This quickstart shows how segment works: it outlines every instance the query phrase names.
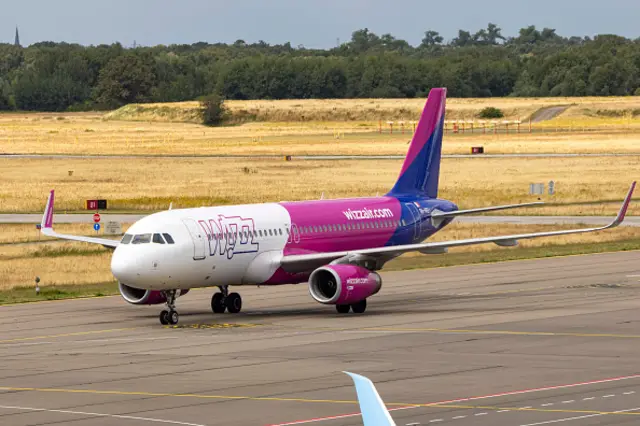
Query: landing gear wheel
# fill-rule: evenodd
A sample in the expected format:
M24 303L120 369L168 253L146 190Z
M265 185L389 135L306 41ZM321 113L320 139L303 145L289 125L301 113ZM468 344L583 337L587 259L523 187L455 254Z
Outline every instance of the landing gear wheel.
M361 301L351 305L351 307L354 313L359 314L364 313L366 309L367 303L367 301L368 300L364 299Z
M241 296L237 293L231 293L226 297L225 304L227 309L229 313L239 313L241 310L242 305L242 301Z
M175 310L175 302L177 295L177 290L166 290L161 293L166 299L166 303L168 310L163 310L160 314L159 318L162 325L175 325L178 323L179 317L178 313Z
M167 318L170 325L174 325L178 324L179 318L179 314L175 311L171 310L173 311L168 312Z
M342 314L346 314L349 313L351 306L352 305L345 305L337 304L336 307L337 312Z
M221 293L214 293L211 300L211 306L213 313L224 313L226 309L225 300L224 295Z

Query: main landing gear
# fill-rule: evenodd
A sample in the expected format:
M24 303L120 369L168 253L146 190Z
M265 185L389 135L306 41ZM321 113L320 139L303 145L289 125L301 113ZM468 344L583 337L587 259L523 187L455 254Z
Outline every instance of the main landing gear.
M337 304L336 307L337 312L343 314L347 314L351 309L355 313L359 314L364 313L366 309L367 303L366 298L361 301L350 305L345 305Z
M179 315L175 309L175 302L177 290L170 290L162 292L166 299L166 303L168 310L163 310L160 314L159 318L162 325L176 325L179 320Z
M241 296L237 293L228 293L228 286L219 286L220 292L213 294L211 301L211 308L214 313L224 313L226 309L230 313L240 313L242 305L242 301Z

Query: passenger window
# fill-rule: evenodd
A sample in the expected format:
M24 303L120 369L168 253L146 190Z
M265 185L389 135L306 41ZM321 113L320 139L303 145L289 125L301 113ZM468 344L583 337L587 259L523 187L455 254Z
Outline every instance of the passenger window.
M174 241L170 234L166 233L163 233L164 238L168 244L174 244Z
M154 234L153 235L153 243L160 244L165 244L165 242L161 234L156 234L158 233Z
M278 229L280 235L284 235L283 234L281 227L280 229Z
M150 234L139 234L134 236L132 240L131 244L142 244L149 243L151 242L152 234L148 233Z
M271 229L267 230L269 231L269 236L272 236L272 230Z
M122 239L121 242L121 244L129 244L131 240L133 237L133 235L129 234L125 234Z

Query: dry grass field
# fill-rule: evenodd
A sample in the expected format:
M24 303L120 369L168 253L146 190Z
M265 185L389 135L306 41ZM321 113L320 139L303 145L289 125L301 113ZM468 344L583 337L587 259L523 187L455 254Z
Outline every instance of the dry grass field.
M0 153L143 155L310 155L337 154L360 155L401 155L406 152L411 128L410 120L418 119L423 100L374 100L230 101L231 109L251 108L278 111L265 118L277 120L294 120L286 114L295 113L298 103L328 114L317 113L317 121L262 121L215 128L189 123L158 121L150 116L141 121L127 121L105 120L101 113L16 113L0 114ZM640 151L640 104L640 100L629 98L524 99L452 99L449 103L448 118L472 116L485 106L494 105L513 112L509 118L533 113L543 107L570 102L577 103L556 119L536 124L532 134L483 134L478 130L473 134L446 134L444 145L444 154L468 153L471 146L483 144L487 153L636 153ZM334 102L346 111L362 106L374 101L384 111L406 111L406 130L403 135L396 122L394 134L390 134L384 118L382 135L378 133L378 120L363 121L366 117L347 121L329 106ZM182 104L155 106L151 104L135 108L154 108L179 109ZM523 133L529 125L523 125Z
M288 161L273 159L68 159L0 159L0 212L39 212L43 210L48 191L53 188L57 190L56 211L83 211L85 199L106 198L112 211L150 211L166 209L171 202L175 208L217 205L319 199L323 193L326 199L384 194L391 188L401 167L402 160L332 160ZM578 157L574 158L478 158L443 159L441 169L440 196L458 202L461 208L534 201L528 193L529 183L555 181L557 194L541 198L552 205L539 208L525 209L515 212L521 214L546 214L609 215L615 213L632 180L640 177L640 157ZM640 214L640 205L631 205L630 214ZM556 207L553 203L570 204Z
M259 121L278 122L301 121L364 121L391 120L414 120L418 117L425 103L423 98L415 99L326 99L227 101L227 105L234 121ZM484 108L489 106L501 109L504 113L507 120L527 120L540 109L555 106L567 106L568 110L563 114L572 118L583 117L597 117L636 116L640 114L640 99L635 97L586 97L582 98L495 98L469 99L451 98L447 100L447 118L452 120L477 118L479 112ZM200 123L199 105L196 101L158 104L132 104L107 114L105 118L117 120L189 122Z
M111 251L102 248L81 243L59 242L48 242L36 244L0 245L0 292L18 287L33 286L35 276L41 277L41 287L57 285L86 285L109 282L114 280L110 272ZM517 251L532 248L549 248L579 244L597 243L602 244L629 241L640 241L640 228L618 228L604 233L568 236L560 238L523 241L521 248L500 248L494 245L471 246L453 249L451 255L464 253L471 254L502 256L517 256ZM485 225L480 227L469 224L453 224L434 237L433 241L525 232L532 232L567 228L562 226ZM390 262L388 266L392 269L403 262L411 267L430 266L437 266L438 262L447 262L448 255L431 256L411 254L402 257L397 261ZM15 225L0 225L0 233L12 234L21 232ZM472 262L475 258L468 258L467 262Z

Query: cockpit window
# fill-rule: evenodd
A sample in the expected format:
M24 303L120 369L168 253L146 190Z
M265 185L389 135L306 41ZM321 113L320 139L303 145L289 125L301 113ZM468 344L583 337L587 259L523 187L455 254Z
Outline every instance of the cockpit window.
M150 234L139 234L134 236L132 242L131 240L131 244L142 244L149 243L151 242L152 234L148 233Z
M165 242L161 234L153 234L153 243L161 244L165 244Z
M129 234L125 234L122 239L121 242L121 244L129 244L131 240L133 237L133 235Z
M167 233L163 233L164 238L168 244L174 244L174 241L171 235Z

